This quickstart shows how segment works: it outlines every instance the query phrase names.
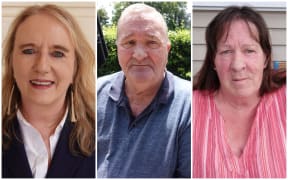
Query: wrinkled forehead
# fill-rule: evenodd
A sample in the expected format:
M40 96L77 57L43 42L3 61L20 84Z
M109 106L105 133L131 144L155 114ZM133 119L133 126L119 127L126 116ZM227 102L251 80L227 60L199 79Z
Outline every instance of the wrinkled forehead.
M120 29L124 26L131 25L135 25L145 27L153 27L159 29L163 29L161 30L165 31L165 28L163 24L159 18L154 18L156 17L150 14L144 15L146 14L138 14L134 16L128 16L122 19L122 21L118 24L118 28ZM132 28L134 27L130 27L128 28Z
M248 29L248 32L253 39L258 42L260 41L259 37L259 33L257 28L255 24L247 20L241 19L235 19L222 25L222 28L219 29L217 36L217 42L226 42L227 39L232 28L236 23L241 23L243 26L242 30L244 29Z
M165 21L160 13L154 10L148 9L131 9L131 8L128 10L124 10L118 22L117 29L117 35L119 35L119 32L122 32L122 29L126 29L126 30L134 27L135 26L142 27L145 29L149 29L159 31L168 38L168 29Z
M155 9L149 6L147 6L143 4L135 4L126 8L121 14L119 21L120 22L124 19L128 17L146 18L152 18L153 20L153 16L156 19L163 21L164 21L163 16Z
M154 18L146 18L148 17L141 18L133 17L129 16L126 20L123 21L122 25L118 25L118 31L117 40L119 40L120 41L129 37L134 37L151 38L160 40L164 42L168 40L168 36L167 33L159 21Z

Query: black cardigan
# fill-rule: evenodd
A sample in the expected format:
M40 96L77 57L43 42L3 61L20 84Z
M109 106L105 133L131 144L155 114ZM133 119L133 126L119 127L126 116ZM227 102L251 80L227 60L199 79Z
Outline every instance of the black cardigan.
M46 175L46 178L95 178L95 151L88 157L77 155L79 156L72 155L69 149L69 136L71 131L73 127L73 123L67 118L58 141L51 163ZM2 178L32 178L32 174L26 154L24 144L15 138L14 137L12 144L8 150L2 150ZM17 137L21 137L20 127L17 119L15 117L14 122L14 127Z

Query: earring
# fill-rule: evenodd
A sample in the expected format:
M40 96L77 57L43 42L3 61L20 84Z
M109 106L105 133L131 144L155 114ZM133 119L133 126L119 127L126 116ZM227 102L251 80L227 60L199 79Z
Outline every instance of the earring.
M11 113L11 104L14 92L15 85L13 83L13 85L10 96L9 97L8 106L7 115L10 115Z
M76 122L77 121L75 116L74 105L74 99L73 95L74 97L73 91L73 87L71 84L70 94L70 98L71 112L71 122Z

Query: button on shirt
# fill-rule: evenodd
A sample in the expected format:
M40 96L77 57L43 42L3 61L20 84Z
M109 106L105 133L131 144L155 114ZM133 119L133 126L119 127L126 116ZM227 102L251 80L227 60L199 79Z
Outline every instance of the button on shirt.
M19 122L22 135L24 143L24 145L27 157L31 170L33 177L38 178L44 178L46 175L48 168L48 152L47 152L45 144L42 138L40 133L24 118L20 110L18 110L17 113L17 118ZM56 128L54 134L50 136L50 145L51 157L53 157L53 154L57 144L60 134L65 122L68 113L68 109L67 107L64 117Z
M191 83L175 76L171 72L166 72L165 77L159 90L156 96L149 106L137 117L133 117L130 109L129 102L124 90L124 83L125 79L123 71L97 79L97 178L158 178L185 177L189 178L191 175L191 111Z

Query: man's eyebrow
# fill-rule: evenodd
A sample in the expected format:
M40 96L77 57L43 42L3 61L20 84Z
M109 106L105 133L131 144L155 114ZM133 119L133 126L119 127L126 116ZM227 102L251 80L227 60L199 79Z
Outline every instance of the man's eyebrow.
M147 34L143 36L153 39L155 39L159 40L159 39L156 35L152 34ZM121 39L124 40L131 38L134 34L132 33L133 34L128 34L122 37Z
M121 40L125 40L129 38L135 34L132 33L130 34L125 34L121 39Z
M155 39L156 40L160 40L158 36L157 38L157 36L153 34L154 35L150 34L147 34L146 36L154 40Z

